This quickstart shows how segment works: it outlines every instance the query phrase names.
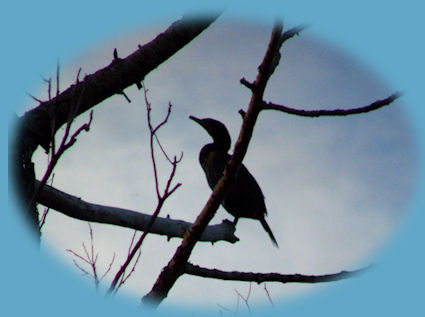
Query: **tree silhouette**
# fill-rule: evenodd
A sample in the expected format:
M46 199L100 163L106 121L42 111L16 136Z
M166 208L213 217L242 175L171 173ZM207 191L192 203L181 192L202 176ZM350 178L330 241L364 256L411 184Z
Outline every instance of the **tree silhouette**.
M144 232L136 243L132 244L126 260L116 274L109 290L112 294L119 287L126 270L137 253L145 237L149 233L181 238L181 243L168 263L162 270L150 292L143 297L143 302L151 304L155 307L165 299L179 277L185 274L227 280L253 281L259 283L270 281L285 283L293 282L310 283L333 281L349 277L361 271L351 272L344 271L332 274L314 276L298 274L288 275L277 273L227 272L217 269L203 268L188 262L192 252L198 241L224 241L235 243L239 240L234 234L235 228L228 220L218 225L209 225L226 193L233 184L237 171L244 158L258 118L263 110L275 110L293 115L310 117L351 115L372 111L388 105L399 97L397 93L367 105L344 110L322 110L308 111L270 102L264 100L264 94L269 80L278 66L281 55L280 51L283 44L301 32L306 27L300 26L284 31L281 22L277 21L274 26L265 55L259 67L257 77L251 82L244 78L240 81L252 94L246 110L239 110L243 120L231 159L227 164L223 174L197 218L193 223L158 216L164 202L180 185L172 185L173 177L179 161L177 157L171 159L163 149L156 133L167 121L171 111L171 103L165 118L158 125L153 124L150 115L150 106L143 81L144 77L199 35L203 31L216 20L219 14L203 17L186 16L171 25L168 29L127 57L121 58L115 49L111 64L82 79L78 73L74 84L63 92L59 91L59 70L56 80L56 96L50 97L51 81L49 81L49 100L40 102L39 106L27 112L17 119L17 129L16 140L12 141L10 164L17 191L21 196L23 210L38 235L40 234L40 228L37 204L41 204L71 217L85 221L111 224ZM132 84L144 89L150 135L150 145L155 176L155 185L157 197L157 206L152 215L145 215L135 211L89 203L69 194L60 191L47 184L57 162L67 149L74 145L81 132L89 130L92 119L92 113L89 121L70 133L74 119L113 95L121 95L128 99L124 90ZM159 190L154 151L154 146L158 146L171 165L171 171L163 192ZM34 166L32 155L39 145L50 155L50 163L44 177L39 181L35 179ZM55 133L65 124L65 135L56 150ZM97 276L95 269L96 258L93 253L87 255L88 261L93 268L93 276Z

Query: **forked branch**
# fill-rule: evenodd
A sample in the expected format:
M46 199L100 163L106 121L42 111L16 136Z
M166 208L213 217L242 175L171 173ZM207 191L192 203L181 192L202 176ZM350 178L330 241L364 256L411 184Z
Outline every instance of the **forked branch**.
M103 279L110 271L115 259L115 252L112 259L108 267L99 278L97 263L98 257L98 253L95 252L94 247L94 243L93 232L92 227L90 223L88 223L89 228L90 244L90 248L87 247L83 241L82 245L84 254L82 255L71 249L66 249L66 251L70 253L77 259L81 262L90 267L90 270L86 269L74 259L73 262L76 267L85 275L91 277L95 284L97 290L99 285L99 284Z
M127 258L115 276L107 293L115 293L118 289L126 280L124 273L137 253L137 261L140 256L140 249L151 228L158 216L165 202L182 184L178 183L173 186L171 184L174 178L177 166L180 161L174 155L174 159L169 163L173 166L167 181L163 193L160 192L155 153L154 146L154 140L156 139L159 145L160 143L156 136L157 131L166 124L171 113L171 102L169 104L166 116L160 123L155 126L152 124L151 111L151 105L147 97L147 90L145 85L143 84L143 88L145 104L146 106L147 120L150 136L150 148L152 164L154 175L155 190L157 195L157 205L150 219L146 229L138 240L129 252ZM162 147L160 148L167 159L169 159ZM134 271L134 264L131 271Z

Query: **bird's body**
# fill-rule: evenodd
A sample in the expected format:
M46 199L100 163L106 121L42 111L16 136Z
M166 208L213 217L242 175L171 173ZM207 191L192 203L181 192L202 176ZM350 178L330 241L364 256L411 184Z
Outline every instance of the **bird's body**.
M239 218L249 218L259 220L266 231L269 235L273 243L277 246L276 240L272 232L265 219L267 212L262 191L255 179L242 163L236 175L234 183L225 196L222 202L223 207L232 215L235 217L234 224L236 224ZM199 156L200 163L205 173L210 188L213 189L222 175L227 162L231 157L228 153L231 142L230 136L225 126L219 121L212 119L200 119L190 116L190 118L198 123L210 134L213 139L213 143L206 144L201 150Z

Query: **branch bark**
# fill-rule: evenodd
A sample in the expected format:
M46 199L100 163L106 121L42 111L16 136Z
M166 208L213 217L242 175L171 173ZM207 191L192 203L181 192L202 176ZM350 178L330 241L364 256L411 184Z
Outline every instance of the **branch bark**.
M259 284L265 282L294 283L319 283L336 281L353 277L358 275L368 269L367 268L351 271L342 271L337 273L321 275L288 274L272 273L256 273L252 272L226 271L215 269L204 268L190 263L186 263L185 268L185 273L191 275L207 278L236 281L255 282Z
M38 202L43 205L59 212L73 218L85 221L114 225L142 231L146 230L151 218L151 214L144 214L139 212L126 209L100 205L87 202L75 196L70 195L46 184L40 193ZM158 217L149 230L150 233L167 236L169 238L183 238L186 231L188 231L192 223L181 220L177 220L169 218ZM212 225L208 226L200 237L200 241L211 242L226 241L232 243L240 241L234 234L235 229L233 225L230 221L225 220L220 224ZM36 186L39 185L37 180Z

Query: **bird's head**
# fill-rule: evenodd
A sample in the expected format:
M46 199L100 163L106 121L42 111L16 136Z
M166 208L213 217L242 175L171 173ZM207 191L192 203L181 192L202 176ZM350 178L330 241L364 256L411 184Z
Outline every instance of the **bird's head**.
M231 143L231 139L227 129L223 123L214 119L208 118L201 119L193 116L189 116L190 119L196 122L202 126L209 134L213 139L215 145L221 148L227 152L230 148Z

